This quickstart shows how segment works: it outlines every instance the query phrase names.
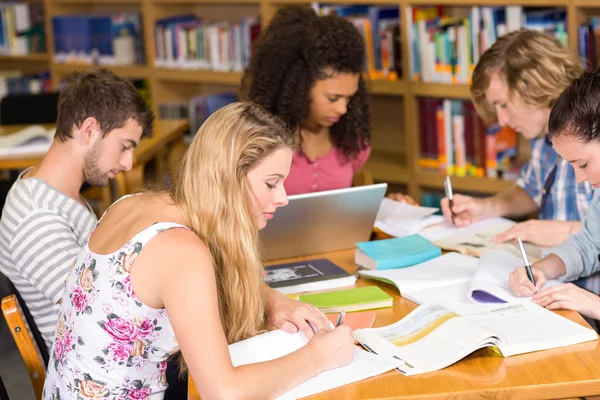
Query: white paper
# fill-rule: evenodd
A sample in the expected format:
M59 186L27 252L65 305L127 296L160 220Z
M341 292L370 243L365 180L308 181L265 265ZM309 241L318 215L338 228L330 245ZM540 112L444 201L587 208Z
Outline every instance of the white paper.
M377 271L359 271L360 275L381 280L395 285L403 296L407 293L413 292L471 281L477 267L478 259L474 257L452 252L411 267Z
M472 301L479 302L494 302L498 303L507 302L518 302L529 301L531 297L520 297L515 295L512 291L509 285L509 275L515 268L524 266L523 259L508 252L501 250L490 250L481 257L474 275L469 295ZM562 283L557 280L551 280L546 283L544 287L548 287ZM492 296L488 301L482 301L481 297L487 297L487 295Z
M295 399L308 396L339 387L390 371L400 366L402 362L389 356L378 355L365 352L356 347L353 361L346 366L324 372L297 386L278 398L279 400ZM229 345L230 355L234 366L249 364L267 361L282 357L297 350L306 344L307 340L302 333L291 334L280 330L276 330L239 342Z
M375 222L374 226L384 232L392 236L401 237L418 233L427 226L434 224L443 222L443 216L431 215L438 211L438 208L422 207L399 202L388 198L384 198L381 203Z

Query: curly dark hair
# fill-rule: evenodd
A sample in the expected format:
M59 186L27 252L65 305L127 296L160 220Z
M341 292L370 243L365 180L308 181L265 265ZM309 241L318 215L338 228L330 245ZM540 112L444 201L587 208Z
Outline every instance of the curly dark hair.
M330 77L336 73L351 73L360 75L358 89L349 101L346 114L330 128L330 134L335 146L339 148L349 161L370 144L370 113L366 86L361 73L365 62L365 49L363 39L360 33L351 22L339 16L318 16L312 9L295 6L281 8L276 14L257 42L242 81L242 98L260 104L266 109L282 118L292 130L298 129L301 123L309 117L310 91L316 81Z

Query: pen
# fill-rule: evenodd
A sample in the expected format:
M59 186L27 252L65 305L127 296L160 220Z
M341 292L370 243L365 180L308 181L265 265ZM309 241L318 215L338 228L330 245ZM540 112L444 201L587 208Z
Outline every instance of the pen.
M449 201L449 207L450 207L452 223L455 224L455 214L452 209L453 209L453 193L450 178L449 176L446 176L444 184L445 194Z
M338 316L336 322L336 327L342 325L344 323L345 313L346 313L345 310L342 310Z
M536 284L531 268L529 261L522 242L520 238L518 238L518 242L522 257L525 264L525 266L526 272L530 281L535 285L537 285Z

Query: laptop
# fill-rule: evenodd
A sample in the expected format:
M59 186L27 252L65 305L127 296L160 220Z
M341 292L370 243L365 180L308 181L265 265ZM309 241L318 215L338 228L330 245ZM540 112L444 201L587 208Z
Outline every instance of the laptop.
M387 183L289 196L289 204L284 207L278 208L273 219L259 232L263 246L263 254L266 260L271 260L353 248L356 242L369 240L372 232L376 216L387 188Z

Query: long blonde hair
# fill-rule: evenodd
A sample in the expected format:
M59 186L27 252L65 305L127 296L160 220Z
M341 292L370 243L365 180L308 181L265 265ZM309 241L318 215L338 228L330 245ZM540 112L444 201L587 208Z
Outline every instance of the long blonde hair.
M502 36L482 55L473 73L471 92L473 103L479 115L487 122L496 122L497 116L494 107L488 103L485 94L493 74L497 72L505 81L508 87L510 97L517 95L524 104L532 107L551 108L565 89L584 72L579 56L561 44L559 40L545 33L523 29Z
M216 278L221 319L228 342L232 343L253 336L265 327L265 305L261 290L263 283L261 279L263 268L258 246L258 227L256 223L254 198L247 176L248 172L265 158L281 147L293 148L293 135L282 121L255 104L241 102L225 106L210 116L197 132L175 176L170 190L172 198L181 207L190 227L209 248L212 256Z

